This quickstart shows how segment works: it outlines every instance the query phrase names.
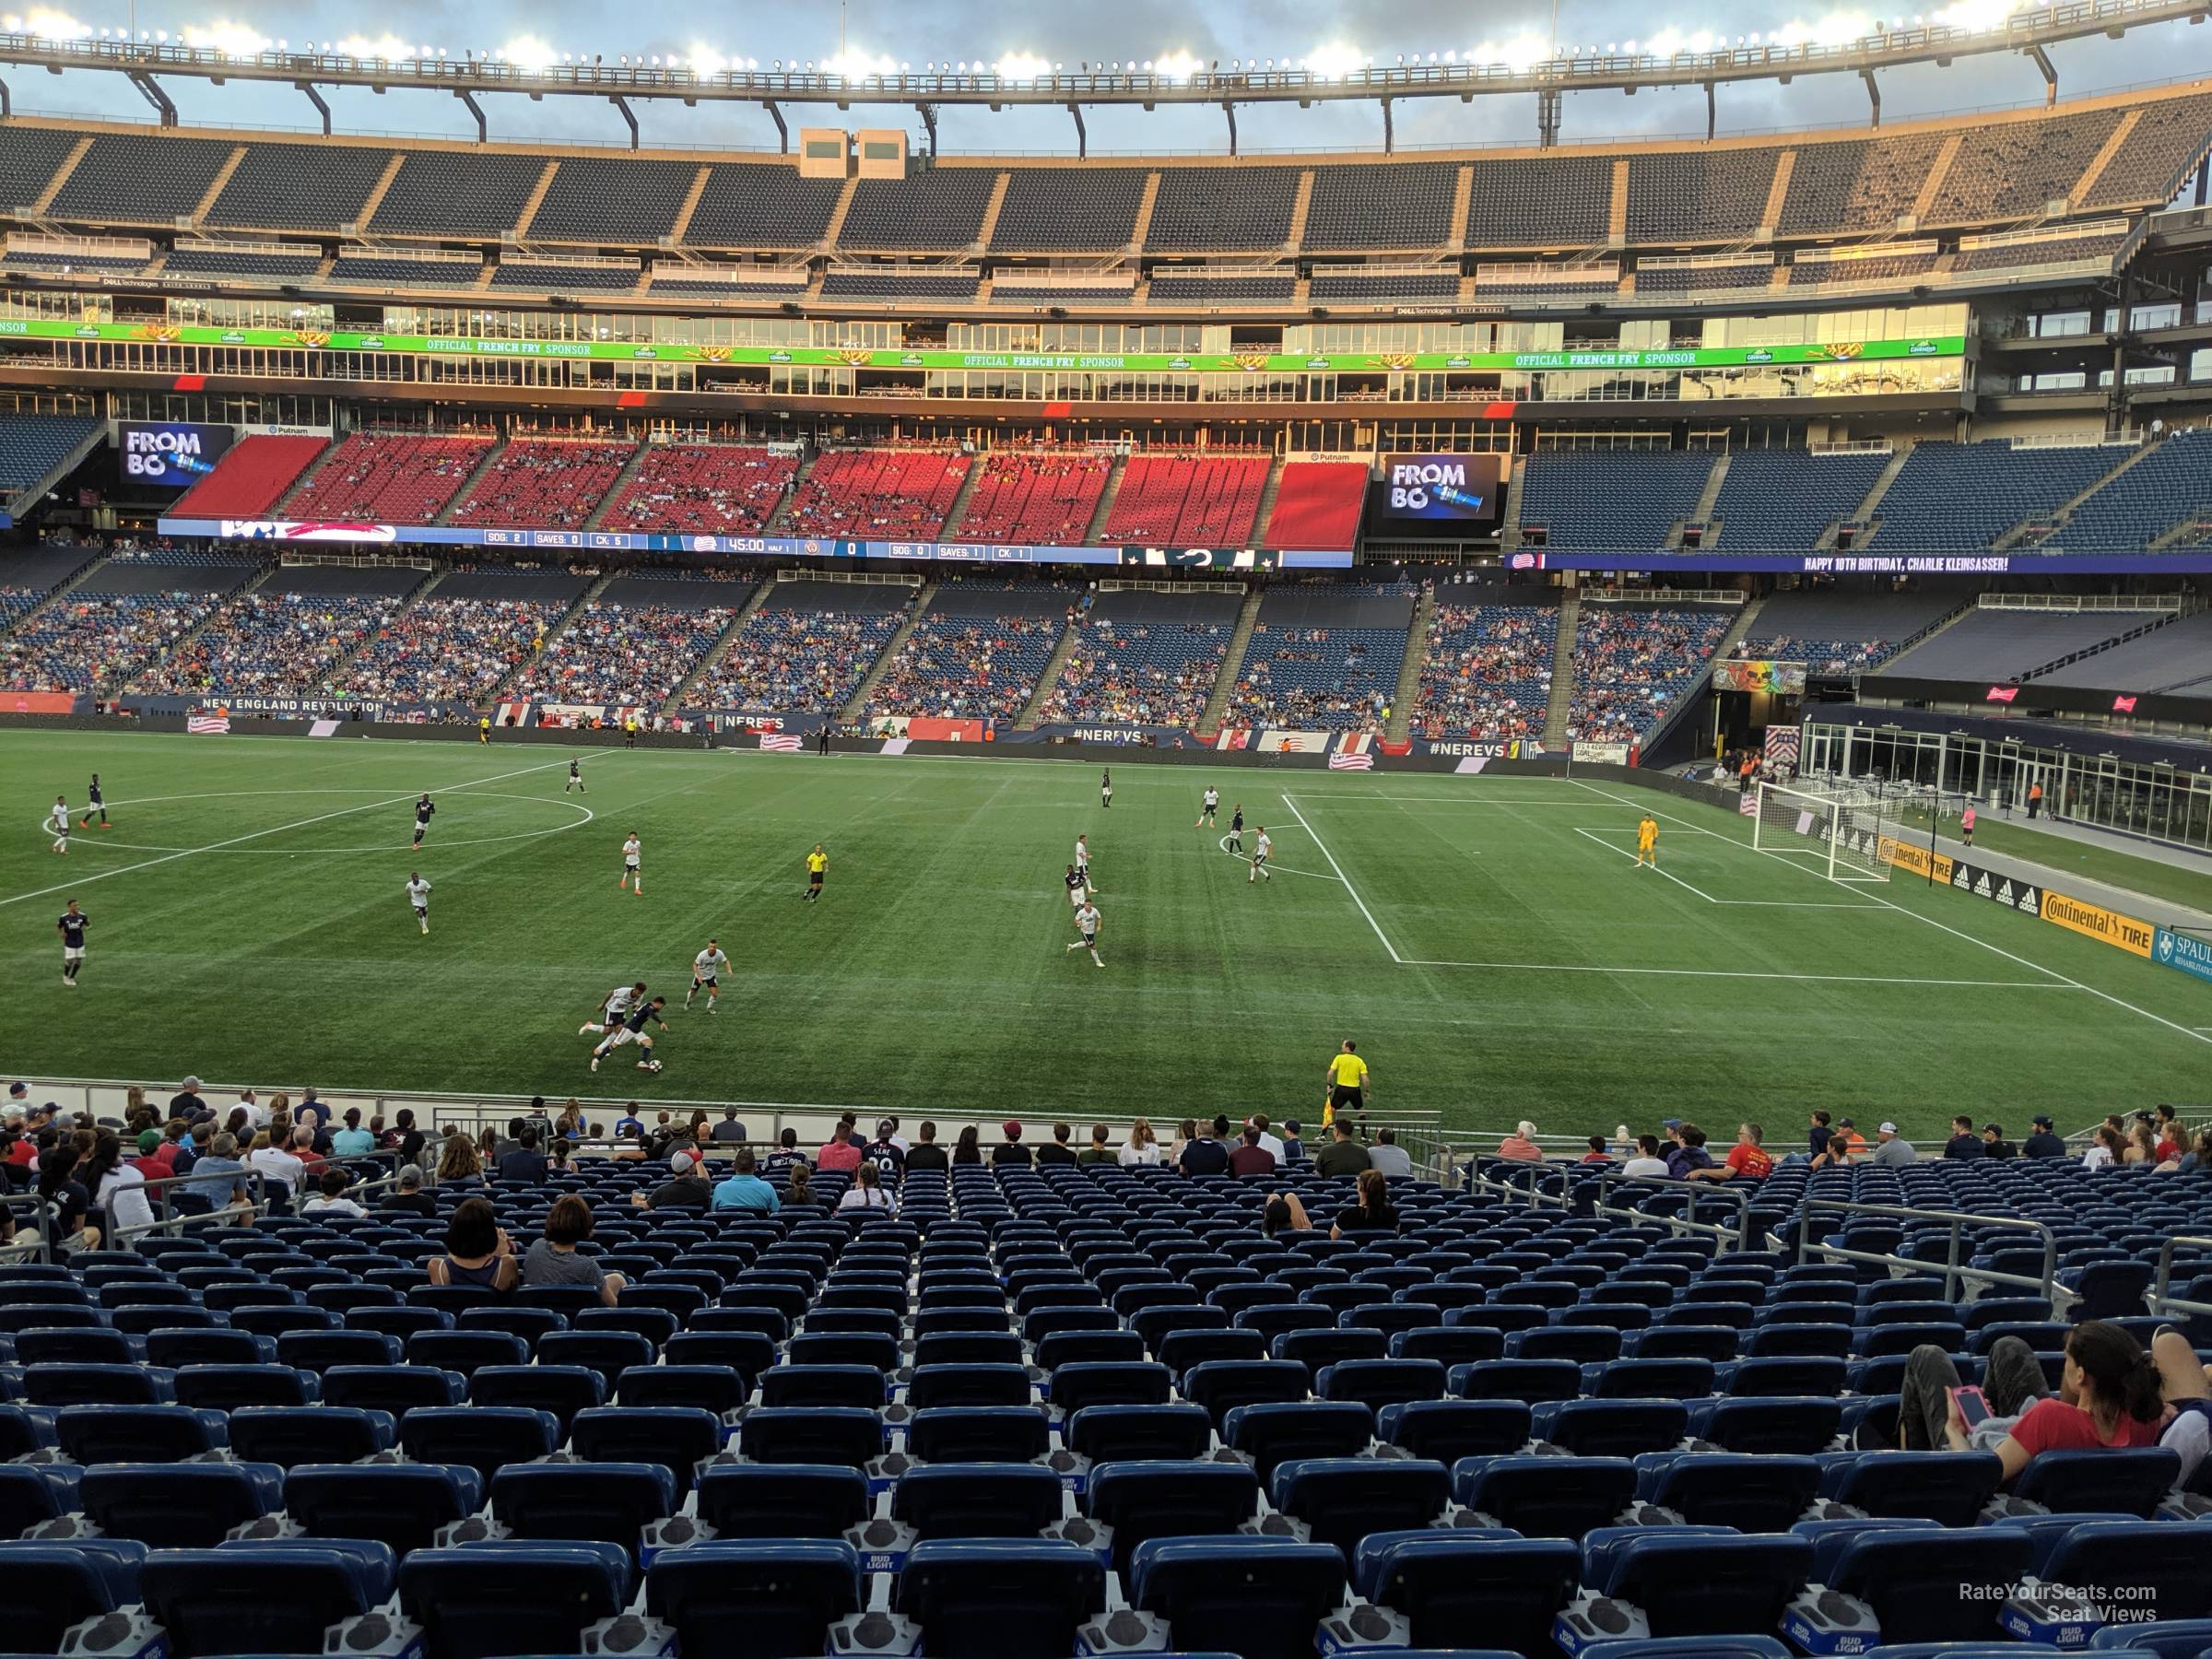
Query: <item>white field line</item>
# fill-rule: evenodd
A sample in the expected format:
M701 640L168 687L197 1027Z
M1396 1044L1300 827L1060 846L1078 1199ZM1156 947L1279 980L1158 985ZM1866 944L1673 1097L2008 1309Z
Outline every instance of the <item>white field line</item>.
M1287 807L1327 861L1394 962L1403 964L1405 959L1392 943L1330 851L1300 812L1291 796L1287 794L1281 796Z
M1877 908L1871 904L1830 901L1753 900L1717 898L1655 864L1652 867L1656 873L1712 904L1734 907L1864 910ZM1632 860L1636 857L1630 850L1612 845L1603 838L1608 831L1578 827L1575 832L1619 856Z

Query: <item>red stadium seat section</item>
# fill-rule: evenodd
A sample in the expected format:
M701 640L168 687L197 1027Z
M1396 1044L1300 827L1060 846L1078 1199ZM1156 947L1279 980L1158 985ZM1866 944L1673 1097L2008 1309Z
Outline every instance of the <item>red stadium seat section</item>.
M635 444L626 441L519 439L506 445L453 515L456 524L572 529L583 527L636 453Z
M828 451L818 459L794 500L787 526L794 535L936 539L973 463L970 455L942 450L883 450Z
M325 450L328 440L316 436L252 434L233 444L208 476L180 499L173 511L178 516L214 519L249 519L265 516Z
M355 434L333 450L296 495L288 511L298 520L425 525L432 523L458 493L495 441L486 436L363 432Z
M1368 479L1368 469L1364 463L1308 462L1284 465L1275 504L1260 542L1272 548L1346 550L1353 547L1361 516Z
M987 460L955 535L961 541L1024 546L1082 546L1112 468L1103 456L1051 453L1030 455L996 453Z
M1106 545L1241 546L1249 544L1272 461L1262 456L1194 456L1143 455L1130 459L1101 538Z
M763 531L789 489L797 469L796 456L755 446L671 444L651 449L605 519L606 528L619 531L753 535Z

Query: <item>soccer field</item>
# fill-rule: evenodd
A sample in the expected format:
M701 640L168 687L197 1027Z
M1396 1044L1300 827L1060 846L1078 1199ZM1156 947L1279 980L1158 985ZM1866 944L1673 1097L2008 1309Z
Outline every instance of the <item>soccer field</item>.
M1488 1132L1528 1115L1547 1131L1583 1133L1683 1114L1724 1138L1747 1115L1792 1145L1813 1106L1899 1120L1925 1147L1955 1110L2020 1131L2039 1110L2071 1128L2109 1112L2197 1093L2212 1046L2212 989L2029 916L1912 879L1849 888L1752 848L1735 813L1630 786L1547 779L1123 764L1104 811L1092 762L582 748L587 795L563 795L571 751L552 746L180 736L27 730L0 733L13 826L0 839L0 963L12 985L4 1064L32 1075L379 1088L877 1106L914 1117L1317 1116L1324 1062L1347 1035L1373 1064L1377 1107L1435 1109L1449 1127ZM612 1061L594 1078L576 1029L611 985L641 978L672 1001L659 1076ZM1077 832L1091 842L1104 970L1077 951L1062 876ZM59 792L80 818L91 771L104 781L113 828L76 832L65 861L39 826ZM680 1011L691 957L713 935L735 962L718 1015ZM1235 802L1276 845L1274 880L1259 884L1218 843ZM81 988L63 985L54 919L73 896L93 920ZM1647 806L1661 823L1659 874L1633 867L1634 822ZM804 904L803 855L819 840L831 856L824 900ZM430 935L419 935L402 888L417 867L433 883ZM642 839L645 897L618 891L621 841ZM413 797L428 789L439 808L424 848L410 852ZM1221 831L1192 827L1206 783L1223 793Z

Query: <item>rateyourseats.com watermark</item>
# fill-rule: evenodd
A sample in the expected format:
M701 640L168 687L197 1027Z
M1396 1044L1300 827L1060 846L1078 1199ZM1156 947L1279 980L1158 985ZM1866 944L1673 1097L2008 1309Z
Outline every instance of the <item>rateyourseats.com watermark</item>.
M2010 1583L1960 1583L1957 1587L1960 1601L2002 1606L2023 1603L2039 1606L2049 1622L2100 1624L2150 1623L2158 1620L2158 1588L2154 1585L2106 1585L2087 1589L2028 1580Z

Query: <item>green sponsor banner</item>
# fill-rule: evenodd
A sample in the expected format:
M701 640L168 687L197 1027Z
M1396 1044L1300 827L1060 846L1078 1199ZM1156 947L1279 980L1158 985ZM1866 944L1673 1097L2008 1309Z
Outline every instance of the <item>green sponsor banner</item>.
M709 346L675 342L556 341L149 324L72 324L65 321L0 319L0 339L16 338L531 359L687 362L744 366L790 366L898 370L1265 373L1584 370L1657 371L1849 363L1865 360L1963 357L1964 336L1744 347L1457 353L1444 352L1115 354Z

